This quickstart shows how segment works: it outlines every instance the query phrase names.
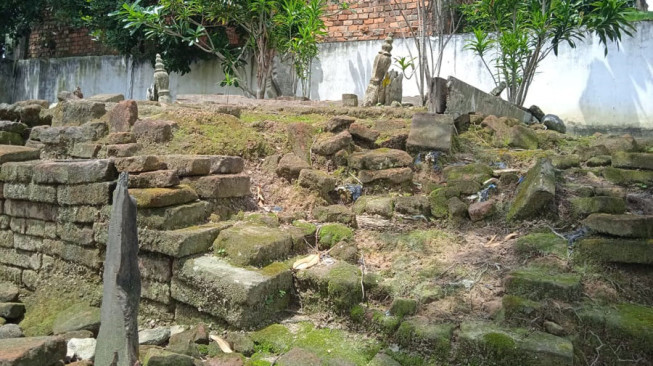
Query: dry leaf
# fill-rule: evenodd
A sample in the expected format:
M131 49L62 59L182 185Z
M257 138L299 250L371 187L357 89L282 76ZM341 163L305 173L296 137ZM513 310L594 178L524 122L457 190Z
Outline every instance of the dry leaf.
M233 351L231 347L227 341L220 337L215 335L210 335L210 338L216 342L220 348L224 353L233 353Z
M300 270L307 269L313 266L318 264L320 258L319 254L313 254L298 260L293 264L293 269L296 270Z
M507 235L504 239L504 241L505 241L516 238L518 235L517 231L512 233Z

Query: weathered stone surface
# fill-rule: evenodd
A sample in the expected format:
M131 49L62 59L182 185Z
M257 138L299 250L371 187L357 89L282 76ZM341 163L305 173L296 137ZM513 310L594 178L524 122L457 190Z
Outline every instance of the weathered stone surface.
M550 130L556 131L562 133L566 133L566 127L562 119L555 115L551 114L546 114L541 120L542 124L543 124Z
M372 215L379 215L388 218L392 217L393 213L395 198L391 197L383 197L367 196L363 196L358 199L354 205L353 209L355 213L359 214L366 213Z
M325 134L318 138L313 145L312 151L316 154L326 156L332 155L341 150L346 149L352 144L353 140L351 134L346 130L334 135Z
M58 237L62 240L83 246L89 246L94 244L93 237L93 230L91 225L78 224L72 223L58 223L56 232Z
M299 157L293 153L289 153L284 155L279 161L276 168L276 174L287 179L291 181L298 178L301 170L306 169L311 169L310 165L304 160Z
M186 185L179 185L181 186L170 188L153 188L129 189L129 193L136 201L137 207L142 208L153 208L171 206L183 204L198 200L198 196L192 188Z
M352 136L355 142L360 143L367 146L372 146L381 134L379 131L372 129L361 123L353 123L349 126L348 130Z
M575 215L583 217L593 213L624 214L626 207L624 199L618 197L606 196L595 196L593 197L576 197L571 199L572 210Z
M130 128L135 123L138 118L138 108L137 103L133 100L127 100L121 101L109 112L109 124L111 132L129 132Z
M82 205L80 206L67 206L59 207L59 215L57 221L62 222L90 223L93 223L99 220L100 216L100 211L97 207L88 205Z
M159 171L146 172L135 174L129 176L129 188L166 188L178 185L180 182L179 177L174 170L157 170Z
M363 152L356 152L350 155L349 159L349 166L354 169L361 170L380 170L392 168L406 167L411 165L412 161L412 157L407 153L405 151L393 149L376 149Z
M71 359L86 360L91 360L95 357L96 340L93 338L70 338L67 343L67 357Z
M342 103L344 107L357 107L358 105L358 96L355 94L342 94Z
M23 337L23 333L19 326L16 324L2 324L4 325L0 325L0 339L15 338Z
M517 148L530 149L537 149L539 144L538 139L536 133L532 130L521 124L510 127L507 136L498 136L501 143L504 143L508 146Z
M430 202L427 196L419 196L408 196L396 197L394 207L395 211L401 214L410 215L428 215L430 212Z
M195 177L185 178L182 183L190 185L197 193L202 198L219 198L242 197L246 196L250 194L250 177L244 174L221 174L219 175L212 175L201 177Z
M566 301L571 301L579 299L582 295L581 275L566 273L561 273L546 268L530 267L511 272L505 282L506 291L511 294L523 296L532 300L555 299Z
M58 213L58 206L42 203L35 203L27 201L19 201L6 199L5 201L4 208L5 214L15 217L30 218L48 221L56 221Z
M42 250L44 254L60 257L65 261L67 261L83 265L92 269L99 269L102 263L99 249L88 247L83 247L79 245L58 240L44 239Z
M0 164L3 164L7 162L18 162L32 160L38 160L41 152L37 149L21 146L4 145L0 145Z
M545 114L541 109L540 107L536 105L533 105L528 108L528 111L541 123L545 116Z
M29 337L27 338L12 338L0 340L0 365L5 365L10 366L17 365L32 366L49 366L58 365L65 358L67 349L66 343L64 339L59 337Z
M495 206L495 202L493 200L489 200L484 202L476 202L471 204L468 208L468 212L469 216L472 221L479 221L484 219L494 213Z
M97 94L86 98L87 100L105 103L113 103L120 102L125 100L124 96L125 95L116 93L117 94Z
M347 207L343 205L331 205L329 206L318 206L314 208L312 213L316 220L323 222L337 222L345 224L355 228L357 227L355 214Z
M443 173L444 177L447 182L454 181L460 181L469 180L481 183L492 177L493 172L492 168L486 165L478 163L474 163L461 166L448 166L443 169Z
M222 253L226 254L230 262L240 266L246 266L250 265L259 266L265 266L276 260L280 260L284 259L291 253L292 245L292 240L291 235L282 229L253 224L240 224L221 231L214 243L214 248L217 254Z
M136 155L142 147L140 143L131 143L127 144L123 144L105 145L103 149L100 153L100 155L104 155L106 157L128 157ZM104 154L101 153L104 152Z
M576 245L577 251L580 255L604 262L633 263L653 265L653 240L649 239L635 240L630 240L615 238L588 238L577 241Z
M24 144L24 141L22 137L18 134L10 132L0 131L0 144L5 145L13 145L20 146Z
M361 274L360 269L355 265L340 261L333 265L329 266L314 266L308 269L297 272L296 277L297 285L302 300L307 302L319 300L320 305L324 304L325 299L338 311L348 311L350 308L359 303L362 297L362 289L360 284ZM308 297L311 293L316 293L320 294L318 299ZM304 292L309 289L308 296Z
M168 169L176 172L181 177L189 176L206 175L210 174L212 166L211 156L172 155L161 156L161 158L167 166Z
M0 120L0 131L7 132L19 135L22 138L27 138L29 133L28 126L23 123L12 121L6 121Z
M555 174L553 166L549 160L544 159L537 162L535 166L529 170L524 181L520 185L509 211L507 215L508 220L532 218L546 211L545 208L549 205L553 203L555 196Z
M206 256L188 260L181 264L176 277L172 281L171 294L174 299L201 309L205 312L225 320L232 326L240 328L259 327L272 321L276 312L286 309L290 299L290 290L293 280L291 271L281 264L274 264L261 270L250 270L230 265L225 261L214 256Z
M74 185L60 185L57 189L57 202L61 205L104 205L109 203L115 185L111 182L105 182L103 183L97 183Z
M108 135L106 140L108 144L122 144L137 143L136 139L132 133L128 132L113 132Z
M653 170L653 153L630 153L619 151L612 154L611 161L613 167L617 168L636 169Z
M461 115L475 112L487 115L503 116L515 118L524 123L529 123L532 117L531 113L526 111L521 108L498 97L493 96L478 89L453 77L448 77L448 96L446 113L452 115L454 119Z
M455 327L453 324L449 323L437 324L439 323L433 323L430 319L422 317L412 317L403 321L397 330L396 337L400 345L406 347L411 346L424 346L433 347L435 354L447 355L451 347L451 341Z
M0 303L0 317L9 320L17 320L23 316L25 312L25 305L22 303L16 303L9 302L5 303Z
M147 155L141 155L139 156L127 157L114 159L114 164L118 172L138 173L143 172L155 171L156 170L165 169L166 167L165 163L161 162L157 156Z
M98 344L96 351L95 365L102 366L108 366L115 362L116 366L133 366L138 359L138 326L137 319L140 296L140 274L138 266L138 242L136 220L136 202L128 195L128 174L122 172L118 180L118 185L114 193L111 220L109 226L109 234L104 265L103 284L103 296L101 312L101 324L97 340Z
M104 103L94 101L79 99L69 99L58 103L54 110L52 122L52 127L63 126L78 126L95 119L102 117L106 112Z
M244 168L244 159L238 156L207 155L211 161L211 165L210 174L238 174L242 172Z
M21 242L28 242L32 240L29 238L24 238L17 234L25 234L31 236L35 236L52 238L56 238L56 224L52 222L31 219L19 218L15 217L11 219L10 228L14 232L16 247L25 250L34 250L27 247Z
M35 253L22 251L15 249L11 249L0 247L0 263L11 265L26 269L31 269L38 270L41 266L41 257L42 257L40 253Z
M558 155L553 157L551 161L553 166L558 169L567 169L580 166L580 157L575 154L570 155Z
M327 173L316 169L302 169L299 175L298 184L303 187L309 189L314 190L318 192L324 196L327 196L329 192L333 191L335 189L336 179L332 177Z
M287 132L288 142L293 153L300 158L310 163L311 152L314 136L317 132L317 128L310 124L299 122L297 123L292 123L287 126Z
M19 289L14 285L8 282L0 282L0 302L17 302L19 294Z
M374 357L368 364L367 366L400 366L401 364L395 360L390 356L383 352L378 352Z
M546 366L555 365L561 366L574 364L573 346L570 340L541 332L520 328L503 328L490 323L465 321L461 324L458 336L460 344L457 360L459 364L476 364L480 362L489 362L493 364Z
M345 130L349 128L351 124L353 124L356 120L355 118L347 116L335 116L330 119L325 126L325 130L329 132L337 133Z
M92 307L85 304L77 304L68 308L57 315L52 326L53 332L56 335L79 330L87 330L97 334L100 326L100 309L96 307Z
M597 213L591 215L584 220L583 224L595 232L603 234L625 237L636 238L653 238L653 215L614 215Z
M632 136L628 135L624 135L622 136L603 136L597 139L590 144L590 148L598 147L602 147L606 150L608 154L611 154L618 151L633 152L638 150L638 145L636 141Z
M646 185L653 184L653 171L639 170L620 169L612 167L605 167L602 172L603 177L609 181L615 184L621 185L644 184Z
M591 329L600 330L603 334L603 339L609 339L609 342L616 341L627 344L629 348L635 347L637 351L649 354L651 353L651 345L653 341L653 330L650 325L653 318L653 307L635 304L621 303L622 304L594 305L587 305L575 312L583 326Z
M452 137L454 124L454 120L451 115L424 113L418 113L413 115L410 133L406 145L407 149L414 151L427 150L435 150L447 152L451 150Z
M170 287L169 283L164 283L152 280L145 278L143 278L141 282L141 297L147 299L151 300L155 302L168 305L171 301L170 292Z
M89 161L54 161L42 162L34 166L33 177L34 183L49 184L74 184L89 183L113 180L116 176L116 171L113 163L109 160L93 160Z
M210 203L203 201L200 201L192 203L176 206L157 208L145 208L139 211L138 220L139 227L147 227L153 229L173 230L203 223L207 220L210 214Z
M47 109L47 106L40 105L33 103L31 104L25 104L17 107L17 111L20 115L20 121L30 126L35 126L41 124L43 124L40 118L40 113L43 108Z
M409 168L391 168L393 169L377 170L361 170L358 175L359 180L364 184L373 183L379 183L400 184L412 181L413 171Z
M70 156L76 158L92 159L97 157L99 152L101 149L101 145L97 144L89 143L75 143L70 151Z
M183 354L175 353L167 351L162 349L156 348L149 348L144 358L145 361L144 365L149 366L195 366L196 364L194 359L190 356Z
M223 230L230 227L233 224L229 222L221 222L197 226L189 227L177 230L171 230L161 231L146 229L141 229L139 233L140 245L142 250L164 254L176 258L180 258L195 254L204 253L209 250L219 233Z
M166 142L172 140L173 134L173 128L176 124L175 122L159 120L138 120L133 124L132 132L137 139L151 143L157 143Z
M323 364L322 360L314 353L302 348L294 347L289 351L277 358L275 364L282 366L314 365L318 365Z
M169 327L156 327L158 328L140 330L139 335L139 343L142 345L160 345L165 344L168 340L170 336L171 332Z
M13 183L7 183L3 185L3 192L4 198L19 200L24 200L36 202L56 203L57 191L55 186L39 185L35 184Z
M10 248L14 247L14 234L12 231L8 230L4 230L0 231L0 247Z

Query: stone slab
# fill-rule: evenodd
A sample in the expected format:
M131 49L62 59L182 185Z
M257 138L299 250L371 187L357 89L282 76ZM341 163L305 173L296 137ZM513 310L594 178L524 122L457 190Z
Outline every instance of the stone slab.
M181 183L188 184L194 188L200 198L221 198L242 197L250 195L250 177L244 174L221 174L219 175L212 175L201 177L194 177L183 179Z
M426 113L417 113L412 118L411 129L406 144L408 150L413 151L425 151L434 150L448 152L451 150L452 137L454 128L454 120L451 115Z
M349 167L359 170L380 170L392 168L406 167L411 165L413 160L409 154L402 150L382 148L363 152L356 152L350 155L349 160L348 158Z
M205 253L210 249L221 230L223 230L234 224L230 222L219 222L196 226L175 230L164 231L145 229L141 229L139 233L139 242L141 250L152 252L159 253L176 258L180 258L196 254Z
M211 172L212 166L212 159L208 156L175 155L168 155L160 157L166 164L168 169L173 170L181 177L188 176L207 175Z
M203 201L199 201L192 203L183 205L160 208L147 208L139 210L138 221L139 227L147 227L152 229L173 230L200 224L205 223L210 214L210 203Z
M622 237L635 238L653 238L653 215L628 215L592 214L583 221L583 224L593 231L597 233Z
M615 238L588 238L580 240L576 243L577 252L581 255L603 262L630 263L653 265L653 239L631 240L627 240Z
M26 201L12 200L8 199L4 201L4 210L5 214L14 217L30 218L48 221L56 221L58 213L58 207L54 205L43 203L38 203Z
M90 183L114 180L118 176L114 165L111 160L103 159L98 160L76 161L54 161L42 162L34 166L33 177L33 182L41 184L73 184Z
M240 224L221 231L215 241L214 246L216 253L220 253L224 252L230 262L240 266L254 265L255 266L265 266L276 260L282 260L286 258L291 254L292 246L292 238L289 233L279 228L272 228L265 226L254 224Z
M23 146L7 145L0 145L0 164L3 164L7 162L16 162L21 161L34 160L39 159L40 154L40 150L28 147Z
M194 190L190 186L184 185L180 185L180 186L168 188L135 188L129 189L129 193L136 201L138 208L154 208L171 206L189 203L197 200L198 196Z
M180 181L179 177L174 170L159 170L157 171L145 172L137 174L131 174L129 177L129 184L130 188L166 188L178 185Z
M44 337L12 338L0 340L0 365L7 366L19 365L30 366L50 366L58 364L65 358L67 349L66 342L62 337Z
M159 170L167 168L166 167L165 163L161 162L157 156L147 155L139 155L130 157L118 158L114 159L114 164L118 172L123 172L136 173L154 171Z
M555 172L553 166L549 160L544 159L537 162L535 166L529 170L524 181L520 184L519 188L507 215L508 220L517 220L531 218L542 214L547 206L553 203L555 196Z

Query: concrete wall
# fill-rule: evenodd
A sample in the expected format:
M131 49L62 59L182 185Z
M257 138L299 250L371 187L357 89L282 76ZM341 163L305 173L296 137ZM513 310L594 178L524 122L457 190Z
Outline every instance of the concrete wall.
M557 114L572 125L589 126L599 129L617 127L632 129L653 129L653 27L653 21L638 22L634 38L626 37L618 48L611 44L607 58L603 56L603 48L596 38L590 38L575 49L562 46L558 57L552 55L543 62L529 93L526 105L537 104L546 112ZM0 85L9 86L0 88L0 102L10 102L23 99L36 98L54 101L58 90L73 90L78 84L86 95L102 93L123 93L127 98L144 99L146 91L152 80L153 67L147 63L133 63L129 58L120 56L83 57L41 60L20 60L13 78L6 79L12 64L0 64ZM318 100L339 100L342 93L354 93L362 97L369 79L374 58L381 47L382 41L365 41L321 44L319 59L314 62L311 84L311 98ZM463 47L469 35L460 35L453 38L445 51L441 76L446 77L451 75L485 90L491 90L493 86L491 78L478 59ZM195 65L191 73L183 76L172 74L170 83L173 96L180 94L207 94L220 93L241 94L238 89L225 90L217 85L223 77L217 62L204 62ZM415 54L413 40L397 39L394 44L393 57L409 56L409 49ZM404 81L404 97L418 95L414 79Z

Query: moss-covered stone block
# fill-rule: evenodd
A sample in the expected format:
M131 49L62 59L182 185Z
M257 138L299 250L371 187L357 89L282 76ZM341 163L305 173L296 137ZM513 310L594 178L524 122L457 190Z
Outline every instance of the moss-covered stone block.
M151 208L171 206L189 203L197 200L198 198L197 194L190 186L184 185L180 185L176 187L166 188L135 188L129 189L129 194L134 197L139 208Z
M564 258L567 254L567 242L558 236L552 233L532 233L519 238L515 243L515 251L520 254L525 255L531 255L536 254L540 255L553 254Z
M594 197L577 197L571 199L572 209L575 216L580 217L584 217L590 214L595 213L622 214L626 209L625 201L621 198L608 196L596 196Z
M443 174L446 181L472 180L481 183L492 177L493 170L490 166L478 163L474 163L461 166L448 166L443 169Z
M214 243L215 254L222 257L226 255L229 261L239 266L245 266L249 265L258 266L264 266L276 260L284 259L291 254L292 243L292 239L290 234L282 229L253 224L246 224L242 223L231 227L220 232Z
M589 167L596 167L607 166L611 165L611 156L609 155L597 155L599 156L594 156L590 158L586 161L586 165Z
M379 215L383 217L388 218L392 217L395 199L394 197L389 197L363 196L358 199L354 205L353 210L358 215L365 213L372 215Z
M551 158L552 164L555 168L563 170L571 168L580 166L580 156L573 154L571 155L558 155Z
M440 324L434 324L423 318L411 318L402 322L395 335L397 342L404 347L415 347L421 349L428 349L438 359L446 359L450 353L451 347L451 341L456 325L448 323Z
M603 177L609 181L614 184L626 186L636 184L653 185L653 171L620 169L612 167L605 167L602 172Z
M644 264L653 265L653 239L647 239L633 240L614 238L588 238L577 241L576 245L576 253L578 256L604 262L629 263Z
M353 239L354 231L346 225L336 223L334 224L327 224L320 227L318 235L320 247L325 248L330 248L337 243L344 240L347 241Z
M561 273L554 269L542 267L529 267L523 269L514 271L506 278L505 285L507 293L522 296L532 300L555 299L566 301L573 301L579 299L582 295L581 275L566 273Z
M448 181L448 186L460 191L460 194L465 195L469 195L474 194L481 190L482 186L479 182L472 180L457 180L453 181Z
M314 208L312 213L315 219L321 222L335 222L345 224L351 227L355 228L357 227L355 214L347 207L343 205L333 205L329 206L319 206Z
M441 187L434 190L430 193L429 198L431 209L431 215L435 218L443 219L447 217L449 213L448 206L448 202L450 198L454 197L458 197L461 193L457 188L453 187Z
M458 336L459 346L456 353L456 364L510 366L534 365L533 366L573 365L574 355L574 348L571 342L567 339L536 331L520 328L506 328L484 322L466 321L461 324Z
M255 344L255 348L258 352L262 350L267 352L280 353L287 352L291 347L294 340L294 336L288 328L280 324L272 324L272 325L257 331L250 333L250 337Z
M405 151L396 149L381 148L362 152L355 152L349 156L349 166L354 169L359 170L380 170L393 168L406 167L411 165L412 161L412 157Z
M361 275L359 268L356 266L342 261L330 266L315 266L308 269L300 271L296 273L300 295L303 302L312 305L323 303L324 299L339 312L347 312L362 300Z
M382 311L374 310L372 313L372 318L373 326L381 332L386 335L392 335L398 328L401 322L401 317L393 315L388 314Z
M536 163L534 167L529 170L524 181L520 184L519 188L507 215L507 220L517 220L526 219L538 216L547 211L546 207L554 203L555 193L555 173L552 165L550 161L546 159L542 159Z
M264 225L272 228L280 226L280 222L279 218L276 214L272 213L251 213L244 216L244 221L256 224Z
M542 308L542 304L522 297L511 295L505 295L502 299L502 306L506 320L515 320L517 318L530 320L536 318L538 313Z
M587 227L597 233L630 238L653 238L653 215L614 215L597 213L589 216L583 222Z
M405 298L395 298L391 304L390 313L401 318L402 318L408 315L414 315L417 310L417 302L415 299Z
M611 161L613 167L617 168L636 169L653 170L653 153L630 153L623 151L617 151L612 154Z

